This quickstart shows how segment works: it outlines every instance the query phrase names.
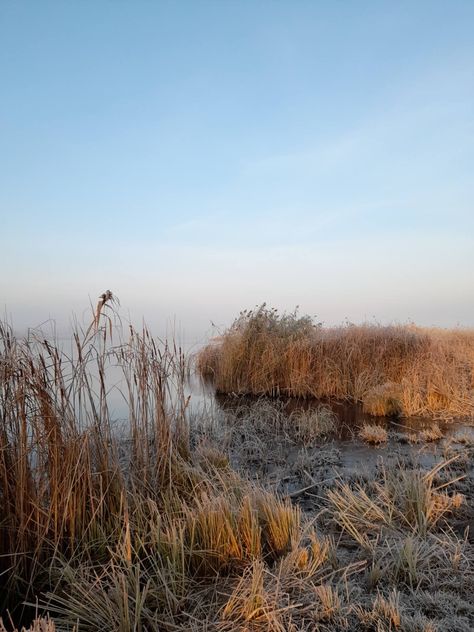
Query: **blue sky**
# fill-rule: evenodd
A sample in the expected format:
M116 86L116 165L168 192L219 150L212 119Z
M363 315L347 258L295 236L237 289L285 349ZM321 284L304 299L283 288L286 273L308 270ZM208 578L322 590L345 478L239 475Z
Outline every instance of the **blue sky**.
M158 329L175 318L191 336L203 334L212 321L227 325L240 310L264 301L287 311L296 305L329 324L349 320L415 321L425 324L474 326L474 37L474 2L198 1L161 2L148 0L25 2L0 2L0 265L0 305L18 326L34 325L51 316L64 324L107 287L117 293L133 320L144 318Z

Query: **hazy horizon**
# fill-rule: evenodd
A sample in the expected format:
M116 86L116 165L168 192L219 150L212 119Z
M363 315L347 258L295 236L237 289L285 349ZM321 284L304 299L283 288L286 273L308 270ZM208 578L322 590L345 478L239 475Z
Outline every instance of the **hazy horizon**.
M474 327L474 141L474 2L295 3L262 1L254 3L188 2L3 2L0 6L0 69L2 80L0 107L0 265L0 308L19 330L54 318L60 331L66 331L73 312L80 320L101 292L109 288L121 299L123 316L138 324L144 319L159 335L174 321L189 339L212 334L211 322L227 327L240 311L264 302L283 311L300 310L329 325L348 321L408 322L440 326Z

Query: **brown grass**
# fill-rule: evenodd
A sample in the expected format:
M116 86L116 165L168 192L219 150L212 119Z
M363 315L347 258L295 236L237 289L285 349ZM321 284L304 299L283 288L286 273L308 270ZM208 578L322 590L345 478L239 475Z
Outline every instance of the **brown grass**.
M20 632L56 632L56 627L49 617L40 617L35 619L28 628L22 627ZM4 624L0 617L0 632L8 632L8 628ZM14 632L19 632L17 628Z
M328 492L328 499L333 509L336 522L364 548L371 548L372 543L379 538L380 528L388 528L397 531L408 529L409 533L424 536L449 514L463 504L463 496L458 493L449 494L445 489L454 483L450 481L438 487L434 483L436 475L450 464L451 460L438 465L426 473L402 468L388 472L384 471L382 481L373 483L371 491L358 485L354 490L346 483ZM372 534L375 540L371 540Z
M474 415L474 332L470 330L425 329L411 325L388 326L364 324L327 328L314 324L309 317L299 318L296 314L282 315L263 306L253 311L243 312L226 333L201 351L196 359L201 376L212 380L219 393L284 395L322 398L330 397L361 402L365 410L373 415L421 415L445 417L470 416Z
M366 486L335 482L324 498L315 496L319 516L309 522L298 506L232 471L227 455L210 443L191 448L188 401L184 395L185 359L179 348L153 339L145 328L122 341L106 316L108 303L104 301L89 330L76 332L74 349L69 354L39 333L19 341L7 326L0 326L0 608L3 618L0 629L50 632L113 630L119 632L278 631L396 629L405 632L430 628L425 619L415 618L412 602L405 608L401 598L414 599L419 584L425 589L447 589L453 584L472 594L467 543L450 534L446 518L464 508L465 498L449 488L461 477L440 484L436 477L456 459L426 472L399 469ZM129 405L127 427L117 429L110 414L110 369L120 367L125 381L124 399ZM293 418L297 437L307 437L314 422L323 434L331 431L333 420L325 409L320 409L317 423L309 417ZM277 417L274 428L289 430ZM459 598L458 611L463 615L464 602ZM323 517L330 533L321 532Z
M388 433L386 429L379 425L373 424L365 424L359 431L358 435L361 439L367 443L375 445L386 443L388 439Z
M17 341L8 327L0 324L0 400L2 416L0 430L0 495L2 506L0 529L0 608L15 605L20 598L30 600L42 584L50 566L62 555L70 556L79 550L87 557L103 556L108 547L121 546L130 558L130 517L139 498L149 489L157 489L156 501L161 502L171 485L184 488L192 484L192 477L180 463L186 456L186 434L182 421L182 406L179 402L170 417L166 411L166 376L182 372L180 356L166 348L159 350L145 329L142 333L131 331L129 340L117 347L113 347L108 320L102 328L75 333L75 346L70 356L39 334ZM111 421L107 402L108 382L107 375L112 365L122 367L128 392L130 426L126 436L119 441Z
M289 502L246 481L230 469L227 457L212 446L201 445L191 452L184 385L187 364L179 348L154 340L146 329L140 333L132 329L127 341L116 339L118 332L104 313L108 302L104 300L91 328L75 334L75 347L69 355L40 333L18 341L7 326L0 325L0 496L2 511L0 522L0 612L10 612L14 622L28 625L41 606L54 617L54 622L40 617L31 624L34 631L71 630L79 623L81 630L163 630L190 629L185 613L200 611L203 589L210 586L213 592L209 602L214 617L225 623L231 605L226 610L212 583L219 578L246 577L247 566L266 568L296 550L311 561L317 548L317 538L305 544L300 511ZM124 430L115 426L109 414L109 370L120 367L125 383L124 399L129 403L129 423Z
M433 424L430 428L427 428L419 432L419 439L423 442L431 442L440 440L444 436L441 430L437 424Z

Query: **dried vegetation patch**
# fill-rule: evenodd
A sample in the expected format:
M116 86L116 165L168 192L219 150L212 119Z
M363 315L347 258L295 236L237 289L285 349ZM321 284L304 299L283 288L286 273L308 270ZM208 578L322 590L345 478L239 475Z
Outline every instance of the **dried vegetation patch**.
M375 424L365 424L359 431L358 435L361 439L367 443L375 445L386 443L388 439L388 434L387 430L383 427L379 425Z
M222 393L282 395L323 398L330 397L361 402L366 412L375 416L396 415L425 415L437 417L472 416L474 412L474 333L470 330L449 330L420 328L413 325L348 325L332 328L325 328L308 317L298 317L297 313L282 315L264 305L254 310L242 312L227 332L202 350L198 356L198 367L201 375L212 380L217 390Z
M312 495L312 511L306 515L300 505L276 493L268 481L253 482L232 468L228 442L214 440L217 429L196 434L184 389L187 361L177 347L153 339L148 332L131 330L128 339L121 341L106 314L112 297L106 295L89 330L76 333L73 354L67 354L42 334L18 341L7 326L0 329L0 495L3 511L0 520L0 606L6 630L15 626L28 632L69 632L107 630L122 632L239 631L315 632L399 630L403 632L446 630L453 620L459 631L474 626L473 546L454 520L464 521L473 501L469 486L462 487L472 463L472 446L453 442L453 454L430 470L382 467L373 481L335 478L323 492ZM308 453L305 446L331 436L336 421L327 409L289 415L263 400L253 418L242 409L230 415L230 438L243 435L242 445L257 438L264 459L269 457L268 433L286 437L290 443L303 446L298 467L323 468L336 448ZM119 435L110 415L110 368L124 373L124 398L129 404L129 424ZM450 610L436 606L435 594L441 595Z

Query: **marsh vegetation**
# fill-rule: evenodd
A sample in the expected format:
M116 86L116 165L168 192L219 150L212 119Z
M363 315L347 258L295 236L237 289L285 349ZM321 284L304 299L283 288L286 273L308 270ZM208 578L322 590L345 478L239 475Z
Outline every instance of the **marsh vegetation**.
M70 353L39 332L18 340L6 324L0 327L0 607L5 629L24 626L32 632L113 630L118 631L261 631L296 632L341 630L423 632L473 629L474 621L473 475L474 438L468 426L447 437L440 431L427 443L421 432L399 435L384 428L353 429L352 441L364 450L361 462L350 461L336 438L341 423L328 405L291 410L278 399L262 398L252 403L236 397L234 405L206 411L193 410L185 387L190 364L180 348L132 328L125 336L103 303L90 329L76 331ZM419 388L396 400L414 411L446 416L470 411L472 391L471 337L464 332L431 333L408 328L346 328L325 333L306 318L282 317L264 309L244 314L218 344L207 348L198 358L199 371L212 375L219 390L256 393L317 394L310 390L325 384L326 394L361 399L389 379L407 390L410 376ZM128 424L118 427L111 412L109 371L122 371L122 394L128 408ZM436 359L429 368L429 380L420 370L429 356ZM364 448L358 432L373 445ZM463 378L454 391L454 375Z
M244 311L224 334L203 349L198 358L198 366L202 375L211 380L218 392L243 394L324 398L333 398L361 403L365 411L374 416L427 416L447 418L474 415L474 331L461 329L451 330L419 328L413 325L384 326L375 324L354 325L349 323L339 327L324 327L307 316L299 317L296 312L283 315L263 305L254 310Z

